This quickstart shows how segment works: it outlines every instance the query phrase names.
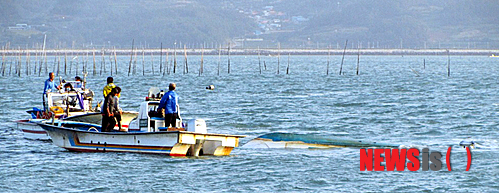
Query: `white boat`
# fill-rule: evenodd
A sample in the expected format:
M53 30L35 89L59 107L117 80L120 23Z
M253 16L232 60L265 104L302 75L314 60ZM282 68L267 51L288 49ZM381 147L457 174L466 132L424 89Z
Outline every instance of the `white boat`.
M88 152L125 152L148 153L163 154L173 156L189 156L212 155L218 156L229 155L233 148L238 147L240 138L246 136L238 135L217 134L207 133L206 122L202 119L192 119L178 120L177 123L180 127L165 127L164 119L157 109L159 105L159 101L164 93L157 88L149 89L149 93L145 101L141 103L138 116L132 120L126 132L115 131L109 132L101 132L100 124L92 126L88 123L68 122L63 121L45 122L36 123L40 126L49 134L54 144L71 151Z
M189 125L185 128L168 129L157 131L147 131L139 130L124 132L112 131L114 132L100 132L100 125L94 125L86 123L68 122L61 121L51 124L42 122L37 124L47 131L55 145L66 149L70 151L85 152L123 152L146 153L162 154L172 156L195 156L208 155L221 156L230 155L231 151L239 145L239 138L246 137L241 135L211 134L206 132L206 126L203 124L193 124ZM197 123L204 123L204 120L189 120L186 122Z
M72 91L64 92L47 92L43 106L47 109L44 110L36 108L26 111L31 115L31 119L19 120L15 121L18 129L20 129L23 133L25 138L39 140L46 140L51 139L45 131L36 124L45 120L58 119L69 121L77 121L97 124L101 124L102 116L100 112L100 108L97 104L95 108L92 107L94 92L83 87L84 88L76 88ZM122 125L124 128L128 128L128 123L138 115L138 112L128 111L124 111L122 117ZM73 81L68 81L64 83L69 83L73 85L73 87L78 87L79 82Z

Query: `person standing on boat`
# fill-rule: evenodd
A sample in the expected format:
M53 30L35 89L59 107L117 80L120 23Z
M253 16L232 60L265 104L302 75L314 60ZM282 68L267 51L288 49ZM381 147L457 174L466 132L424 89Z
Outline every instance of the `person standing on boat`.
M116 90L114 87L106 97L104 101L102 112L102 124L101 131L104 132L111 132L114 128L116 124L115 114L116 114L115 104L116 102L114 97L117 95Z
M53 92L60 89L62 87L59 85L56 86L56 85L54 81L55 75L53 72L50 72L49 75L49 79L48 79L45 81L44 92L43 94L46 94L48 92Z
M178 96L176 92L174 91L176 88L176 84L174 83L170 83L169 86L169 92L165 93L161 100L158 108L161 110L164 109L165 113L165 127L169 127L171 124L171 127L177 127L176 123L176 119L179 117L178 112Z
M75 78L76 84L75 82L74 88L80 89L81 87L82 89L82 82L81 77L77 76Z
M119 131L125 131L127 130L123 130L121 121L122 121L121 117L122 113L122 109L119 106L119 99L117 95L119 95L121 92L121 88L119 87L114 87L116 88L112 88L115 90L116 94L114 97L115 101L115 103L114 107L115 111L114 116L118 125L119 129Z
M108 94L112 91L112 89L116 87L116 86L113 82L113 77L108 77L107 80L107 84L103 89L103 94L104 98L106 98ZM119 93L118 96L119 97L120 97Z
M60 89L62 87L59 85L56 86L56 85L54 81L55 75L53 72L50 72L49 75L49 77L45 82L43 96L43 101L44 109L47 110L46 98L46 94L49 92L54 92Z
M107 84L103 89L103 95L105 99L109 93L110 93L112 89L116 87L116 85L112 82L114 81L113 77L107 77ZM104 104L100 105L101 107L101 113L104 113L104 107L103 109ZM120 94L118 94L118 97L120 97Z

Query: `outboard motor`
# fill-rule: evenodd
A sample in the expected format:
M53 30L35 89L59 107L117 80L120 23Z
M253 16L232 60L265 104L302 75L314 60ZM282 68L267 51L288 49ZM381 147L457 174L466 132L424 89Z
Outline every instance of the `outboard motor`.
M185 127L187 130L187 131L199 133L207 133L207 130L205 120L201 119L188 119Z

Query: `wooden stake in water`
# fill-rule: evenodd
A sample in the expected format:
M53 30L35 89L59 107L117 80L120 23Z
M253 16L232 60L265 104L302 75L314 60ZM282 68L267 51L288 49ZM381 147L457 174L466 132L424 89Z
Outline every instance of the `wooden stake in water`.
M327 64L326 75L330 74L329 73L330 59L330 49L328 46L328 53Z
M277 65L278 63L277 68L277 74L279 74L280 64L280 43L278 43L278 58L277 56L278 60L278 62Z
M3 53L2 54L2 63L1 67L2 71L2 76L6 75L5 74L5 51L6 53L5 48L6 47L2 46Z
M203 67L204 69L203 64L204 60L203 62L204 50L204 46L203 44L202 50L201 61L200 65L199 76L203 73Z
M19 56L18 64L18 68L17 73L18 71L18 77L21 77L22 61L22 51L20 47L19 46L19 51L18 58Z
M356 75L359 75L360 61L360 47L358 50L358 58L357 62Z
M78 52L76 56L75 71L75 76L79 75L78 74L79 68L79 56Z
M152 75L154 76L155 75L154 68L154 60L153 53L151 50L151 61Z
M349 40L346 40L344 49L342 57L342 59L340 67L339 75L343 74L342 73L342 68L344 60L345 52L346 54L346 49L348 41Z
M10 62L9 67L9 77L12 73L12 68L13 62L11 59L10 61L9 64Z
M64 75L67 75L67 52L65 52L64 61Z
M93 59L93 76L97 75L96 74L96 65L95 54L95 50L93 47L93 53L92 51ZM100 75L102 75L102 64L101 66Z
M58 60L57 61L57 75L60 75L60 56L57 56Z
M87 60L85 56L85 53L82 53L81 59L82 57L82 64L81 62L82 66L82 71L81 71L84 75L86 67L85 64L86 60ZM85 51L86 53L86 50Z
M14 74L17 75L18 61L18 54L17 53L13 53L14 59L15 60L13 66L14 70Z
M287 65L286 74L289 74L289 70L290 66L289 61L290 57L290 53L288 53L288 58Z
M177 57L176 48L176 41L174 44L174 63L173 61L174 65L173 70L173 74L177 73L176 72L177 64L176 55Z
M47 51L45 51L44 55L44 59L45 73L46 75L48 72L48 62L47 55Z
M447 50L447 75L449 78L450 74L450 52L451 51Z
M43 60L44 56L43 50L40 54L40 58L38 68L38 72L39 76L40 76L43 64Z
M34 70L33 75L36 75L37 71L38 56L38 52L35 48L35 54L34 67L33 72ZM35 47L38 48L38 47L39 46Z
M130 59L128 72L128 76L130 76L132 62L133 56L133 52L134 42L134 38L132 41L132 49L130 55Z
M145 48L143 48L142 55L142 66L143 68L142 67L143 71L143 76L145 76Z
M113 54L110 50L108 57L109 62L110 60L110 65L109 67L110 71L110 75L113 76Z
M71 53L71 58L69 66L69 74L73 73L72 72L73 60L75 59L73 50Z
M425 58L423 61L423 69L425 69Z
M27 46L26 51L26 75L29 76L30 60L30 53L28 49L29 49Z
M187 57L186 46L184 43L184 53L185 63L184 70L184 74L188 73L188 64Z
M106 68L105 55L105 51L103 48L101 51L101 73L102 75L102 70L103 68L103 72L106 73Z
M135 50L134 56L133 71L133 75L136 75L137 63L137 53Z
M42 51L42 55L45 55L40 57L44 57L45 68L45 72L46 74L48 70L47 67L47 57L45 49L46 47L46 34L44 35L44 39ZM39 73L39 77L41 75L41 71L43 63L40 63Z
M228 74L230 74L230 41L228 44Z
M165 70L166 72L166 73L170 74L170 69L169 64L168 60L169 62L169 49L167 49L166 53L165 64L164 64L166 69L163 71L163 77L165 74Z
M83 72L86 73L88 72L88 63L89 53L87 49L86 53L85 60L83 68Z
M118 71L117 56L115 47L113 47L114 53L115 67L115 74L118 75Z
M262 68L261 64L260 51L259 47L257 48L258 50L258 56L259 70L260 74L262 74Z
M19 59L19 54L17 53L15 53L15 57L13 58L15 58L14 73L16 76L18 73Z
M219 53L219 57L218 60L219 58L218 62L217 75L219 76L220 75L220 71L221 57L221 48L222 50L221 45L220 43L218 53Z
M54 58L52 72L56 72L56 68L57 58L57 52L55 52L55 57ZM56 76L59 76L59 74L56 74Z
M162 43L161 41L160 54L160 60L159 64L160 70L160 76L163 71L162 64L163 64L162 61L162 56L163 56L162 52L163 54L162 49ZM154 71L153 72L154 74Z

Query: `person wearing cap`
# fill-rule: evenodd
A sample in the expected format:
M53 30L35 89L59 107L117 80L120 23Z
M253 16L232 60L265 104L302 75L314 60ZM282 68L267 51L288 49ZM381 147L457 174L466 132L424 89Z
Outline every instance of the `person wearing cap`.
M56 85L55 81L54 83L55 74L52 72L49 73L49 78L45 81L43 95L42 97L43 101L44 110L47 110L46 98L47 96L46 94L49 92L53 92L58 91L61 87L61 85Z
M103 94L104 98L106 98L108 94L112 91L112 89L116 87L116 86L113 82L113 77L108 77L107 80L107 84L103 89ZM116 95L119 97L120 97L120 94Z
M164 108L165 116L165 127L169 127L171 124L171 127L177 127L176 123L176 119L179 117L178 114L178 96L176 92L175 91L176 87L176 83L170 83L169 86L169 91L163 95L163 96L160 101L160 103L158 109L163 110Z
M76 84L75 82L74 88L82 88L82 81L80 77L78 76L75 77Z

